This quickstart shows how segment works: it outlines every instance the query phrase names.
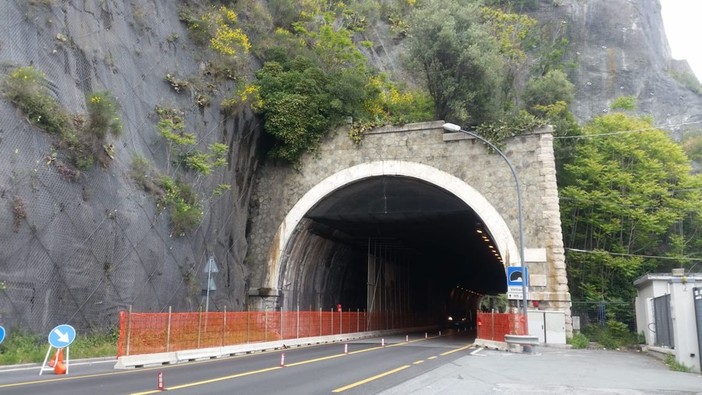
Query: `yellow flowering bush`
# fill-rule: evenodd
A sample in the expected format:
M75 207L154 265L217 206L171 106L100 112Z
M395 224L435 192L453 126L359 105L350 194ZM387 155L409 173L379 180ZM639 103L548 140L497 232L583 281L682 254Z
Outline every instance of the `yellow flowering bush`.
M246 53L250 50L251 46L247 35L239 28L234 27L237 21L237 17L236 13L225 6L222 6L217 14L213 17L216 27L215 33L210 42L213 50L222 54L232 56L237 54L240 48Z

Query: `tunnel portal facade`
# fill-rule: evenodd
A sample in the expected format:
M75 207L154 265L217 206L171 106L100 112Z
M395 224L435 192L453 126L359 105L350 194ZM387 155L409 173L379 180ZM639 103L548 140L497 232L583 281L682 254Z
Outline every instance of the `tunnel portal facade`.
M249 232L249 277L248 306L250 310L328 310L338 307L354 311L422 312L436 315L437 321L449 315L460 317L475 311L482 295L504 294L507 290L505 266L520 266L518 206L515 180L506 162L477 140L463 133L446 133L442 128L443 122L428 122L395 127L379 128L365 134L362 142L355 145L342 129L324 140L318 153L303 158L300 170L267 165L262 168L253 194ZM561 230L551 129L546 128L507 141L503 151L514 167L521 185L524 247L524 261L529 271L529 300L537 301L539 309L565 311L567 331L570 332L570 303Z

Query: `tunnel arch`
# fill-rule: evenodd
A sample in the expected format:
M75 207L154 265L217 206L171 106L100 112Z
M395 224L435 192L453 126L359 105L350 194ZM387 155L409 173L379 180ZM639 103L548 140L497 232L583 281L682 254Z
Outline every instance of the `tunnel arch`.
M284 276L285 264L289 250L294 246L289 245L296 229L304 219L308 212L324 199L345 186L374 177L395 176L424 181L453 195L473 210L493 236L493 240L505 265L513 265L520 260L516 242L503 218L481 193L462 180L448 173L428 165L407 161L387 160L364 163L341 170L321 181L304 194L294 205L278 228L274 240L273 250L269 258L265 284L270 289L280 289Z

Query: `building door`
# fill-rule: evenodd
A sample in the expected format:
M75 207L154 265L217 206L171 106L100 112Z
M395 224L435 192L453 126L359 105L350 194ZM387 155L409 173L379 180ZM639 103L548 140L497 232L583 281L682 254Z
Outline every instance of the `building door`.
M698 343L698 353L700 361L700 366L702 366L702 288L694 288L693 291L694 302L694 306L696 318L697 335Z
M672 326L672 321L670 311L670 294L654 298L653 299L654 311L655 333L656 340L655 343L658 346L674 348L674 340Z

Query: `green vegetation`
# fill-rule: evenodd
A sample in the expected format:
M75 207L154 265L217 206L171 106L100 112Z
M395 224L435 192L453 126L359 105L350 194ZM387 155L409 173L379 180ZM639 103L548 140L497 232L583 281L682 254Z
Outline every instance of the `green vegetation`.
M627 325L614 319L608 319L606 326L591 325L584 329L584 336L591 341L595 342L607 349L613 350L631 347L635 346L639 344L639 339L637 335L631 331L629 329Z
M683 148L690 159L694 161L701 162L702 160L702 134L698 131L695 135L691 135L683 140Z
M90 94L86 104L88 115L88 121L86 127L86 132L101 141L109 134L113 136L121 136L122 125L118 115L118 106L116 100L109 92L103 91L101 92L94 92Z
M179 14L180 20L187 24L189 36L193 42L211 50L207 57L206 73L217 80L236 80L247 68L245 64L246 60L245 56L252 47L248 37L243 30L235 11L223 5L218 8L200 7L193 5L181 8ZM260 21L252 21L253 25Z
M48 90L45 86L45 77L43 73L31 66L15 68L4 81L4 93L6 98L23 112L31 123L51 134L61 136L67 134L71 127L68 114L54 98L50 95Z
M384 76L377 75L368 70L367 61L352 39L352 30L334 25L338 15L350 15L341 3L324 12L321 19L305 13L301 13L301 19L291 22L291 30L277 30L275 44L262 51L266 62L256 74L257 79L254 83L257 101L256 108L263 117L266 132L275 140L268 156L296 165L303 153L315 151L321 139L328 131L350 119L354 122L352 133L358 142L362 133L368 126L431 119L429 108L430 99L425 95L407 90L402 91Z
M505 312L508 310L509 302L507 299L506 294L501 294L499 295L486 295L482 297L480 302L479 309L485 311Z
M64 162L55 158L49 164L55 165L58 172L68 180L76 180L78 172L72 166L80 170L88 169L98 162L107 167L112 159L114 148L105 142L107 135L119 136L121 132L121 124L118 114L117 102L109 92L93 92L86 97L87 118L82 115L70 115L50 93L47 88L44 73L30 66L15 68L4 80L3 91L6 98L23 112L32 124L50 134L57 136L59 140L57 146L62 149L70 166Z
M676 257L684 257L701 247L698 235L702 230L700 216L702 212L701 178L691 174L691 164L681 147L669 138L665 132L654 128L650 119L632 117L619 112L596 117L583 128L583 139L574 144L573 155L564 165L559 181L563 230L569 265L568 271L570 290L574 300L588 302L608 302L607 320L618 327L607 328L611 338L619 339L624 329L633 328L633 310L629 303L635 296L634 279L647 272L667 272L672 267L689 264L686 260L675 261ZM610 348L609 338L595 340Z
M49 346L45 337L19 332L10 332L5 340L0 346L0 365L5 365L27 363L39 363L43 362ZM108 333L101 333L82 335L77 337L75 342L70 345L71 359L115 356L117 351L117 346L118 334L115 330Z
M167 209L170 215L170 230L174 236L183 236L197 227L202 219L203 214L199 198L190 185L181 180L175 180L171 177L159 174L142 155L135 155L132 159L130 175L139 187L156 198L156 203L159 210Z
M179 180L175 180L166 176L162 176L158 178L158 184L164 193L158 200L157 206L168 208L170 215L170 228L173 235L180 236L184 236L187 232L196 228L199 224L202 218L203 214L197 195L189 184Z
M186 132L186 126L183 111L173 108L168 108L157 106L155 112L159 118L157 125L158 132L167 142L169 148L168 155L174 154L177 158L176 164L183 166L184 169L198 172L202 174L209 175L215 168L227 165L228 146L220 143L214 143L209 146L209 152L202 152L193 148L197 145L197 138L195 134Z
M391 11L410 12L415 1L394 1L383 4L368 1L327 3L319 1L292 2L279 0L270 2L267 9L248 1L240 2L230 8L222 6L216 9L195 6L183 7L180 12L180 19L187 24L191 39L209 50L205 75L219 81L234 81L235 87L220 105L224 113L231 113L248 104L262 116L266 133L271 137L270 158L297 165L303 153L316 151L322 135L352 119L352 137L360 142L363 130L391 123L402 123L433 119L431 97L419 90L405 88L368 68L367 60L360 49L374 45L361 37L368 23ZM246 80L245 54L254 52L265 63L252 80ZM180 86L174 76L168 82ZM197 163L189 162L190 166L199 167Z
M636 98L633 96L620 96L614 100L611 106L611 110L618 110L631 111L636 108Z
M410 19L409 38L409 55L414 63L414 69L426 78L428 90L434 100L436 117L460 124L478 125L482 123L500 119L505 113L505 106L509 104L508 93L509 82L507 64L501 53L501 45L488 29L482 24L480 7L476 2L430 2L413 12Z
M566 74L560 70L550 70L545 75L531 78L528 80L523 96L526 107L535 113L544 116L549 114L544 110L547 106L562 102L568 104L572 102L575 89L573 85L568 79Z
M676 360L674 355L670 354L668 354L665 359L664 363L668 366L670 370L680 372L691 372L691 368L681 363Z
M672 77L679 82L684 86L694 92L698 94L702 95L702 86L699 81L695 75L690 73L686 73L672 72Z
M572 338L567 339L569 344L575 349L585 349L589 347L589 340L587 336L580 332L574 334Z
M168 210L170 217L170 230L174 236L183 236L197 228L203 218L202 203L192 184L185 180L186 173L192 171L202 175L210 175L215 169L228 165L229 146L221 143L210 144L206 153L195 148L198 144L196 135L186 131L186 125L184 112L178 109L157 106L154 111L158 118L156 128L160 136L166 140L168 147L168 157L169 167L167 173L179 174L175 177L160 173L141 155L133 156L130 168L130 176L139 187L154 197L159 210ZM220 184L212 191L212 196L218 196L230 189L230 185ZM171 156L175 157L175 168L170 168Z

